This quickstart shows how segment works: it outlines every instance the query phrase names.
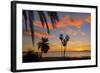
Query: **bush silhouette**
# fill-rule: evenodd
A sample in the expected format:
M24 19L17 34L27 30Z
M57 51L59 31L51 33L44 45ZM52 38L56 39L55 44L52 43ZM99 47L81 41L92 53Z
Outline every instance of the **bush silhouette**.
M23 54L23 62L35 62L39 61L38 53L36 53L32 51L28 51L24 56Z

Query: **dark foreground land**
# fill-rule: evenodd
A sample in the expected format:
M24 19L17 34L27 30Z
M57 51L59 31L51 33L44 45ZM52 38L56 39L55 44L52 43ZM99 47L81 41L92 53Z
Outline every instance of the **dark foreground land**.
M24 64L26 62L40 62L53 61L67 61L80 60L88 60L92 58L88 57L50 57L38 58L34 57L36 58L29 58L31 59L27 58L25 59L24 57L23 60Z
M89 57L45 57L47 58L42 58L41 61L62 61L67 60L65 61L72 60L83 60L92 59Z
M92 58L90 56L86 56L78 57L66 57L68 56L64 57L42 57L41 59L40 55L37 54L39 53L32 53L32 51L27 52L29 53L23 54L23 58L22 56L23 63L32 62L40 62L53 61L67 61L80 60L90 60Z

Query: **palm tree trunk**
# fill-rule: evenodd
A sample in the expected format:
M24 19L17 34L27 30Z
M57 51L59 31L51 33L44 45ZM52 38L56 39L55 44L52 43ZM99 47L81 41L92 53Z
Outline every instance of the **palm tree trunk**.
M66 55L66 50L67 42L65 47L64 45L64 58Z
M41 59L42 57L43 52L41 50L40 57Z
M66 47L64 47L64 57L65 59L65 55Z
M63 45L61 45L61 55L63 58Z
M61 58L62 56L62 44L61 46Z

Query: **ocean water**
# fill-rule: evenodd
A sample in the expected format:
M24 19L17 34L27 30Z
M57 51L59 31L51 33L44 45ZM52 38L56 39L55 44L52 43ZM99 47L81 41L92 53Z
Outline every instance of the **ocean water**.
M89 51L85 51L81 52L67 52L66 51L65 56L70 57L91 57L91 52ZM43 57L63 57L64 55L64 53L62 52L47 52L49 53L45 53L44 52Z

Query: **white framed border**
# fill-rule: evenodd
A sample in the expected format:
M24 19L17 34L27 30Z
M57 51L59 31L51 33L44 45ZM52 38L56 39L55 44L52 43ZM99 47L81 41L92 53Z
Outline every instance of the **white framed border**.
M54 5L50 4L52 5L38 4L33 4L35 3L31 4L25 3L26 4L22 3L23 4L19 3L17 4L16 5L16 36L17 34L16 39L16 46L17 44L16 49L16 70L25 70L34 69L32 70L37 69L41 69L50 68L54 68L67 67L65 68L72 67L85 66L96 65L96 48L97 50L96 43L96 24L97 26L96 21L96 8L89 7L87 6L88 7L84 6L83 7L81 6L69 6L65 5L67 6ZM91 13L91 49L92 47L91 52L91 60L81 60L65 61L58 61L54 62L56 61L50 62L42 62L26 63L22 63L22 12L23 8L25 10L35 10L50 11L56 11L60 12L58 11L65 12L78 12L87 13Z

